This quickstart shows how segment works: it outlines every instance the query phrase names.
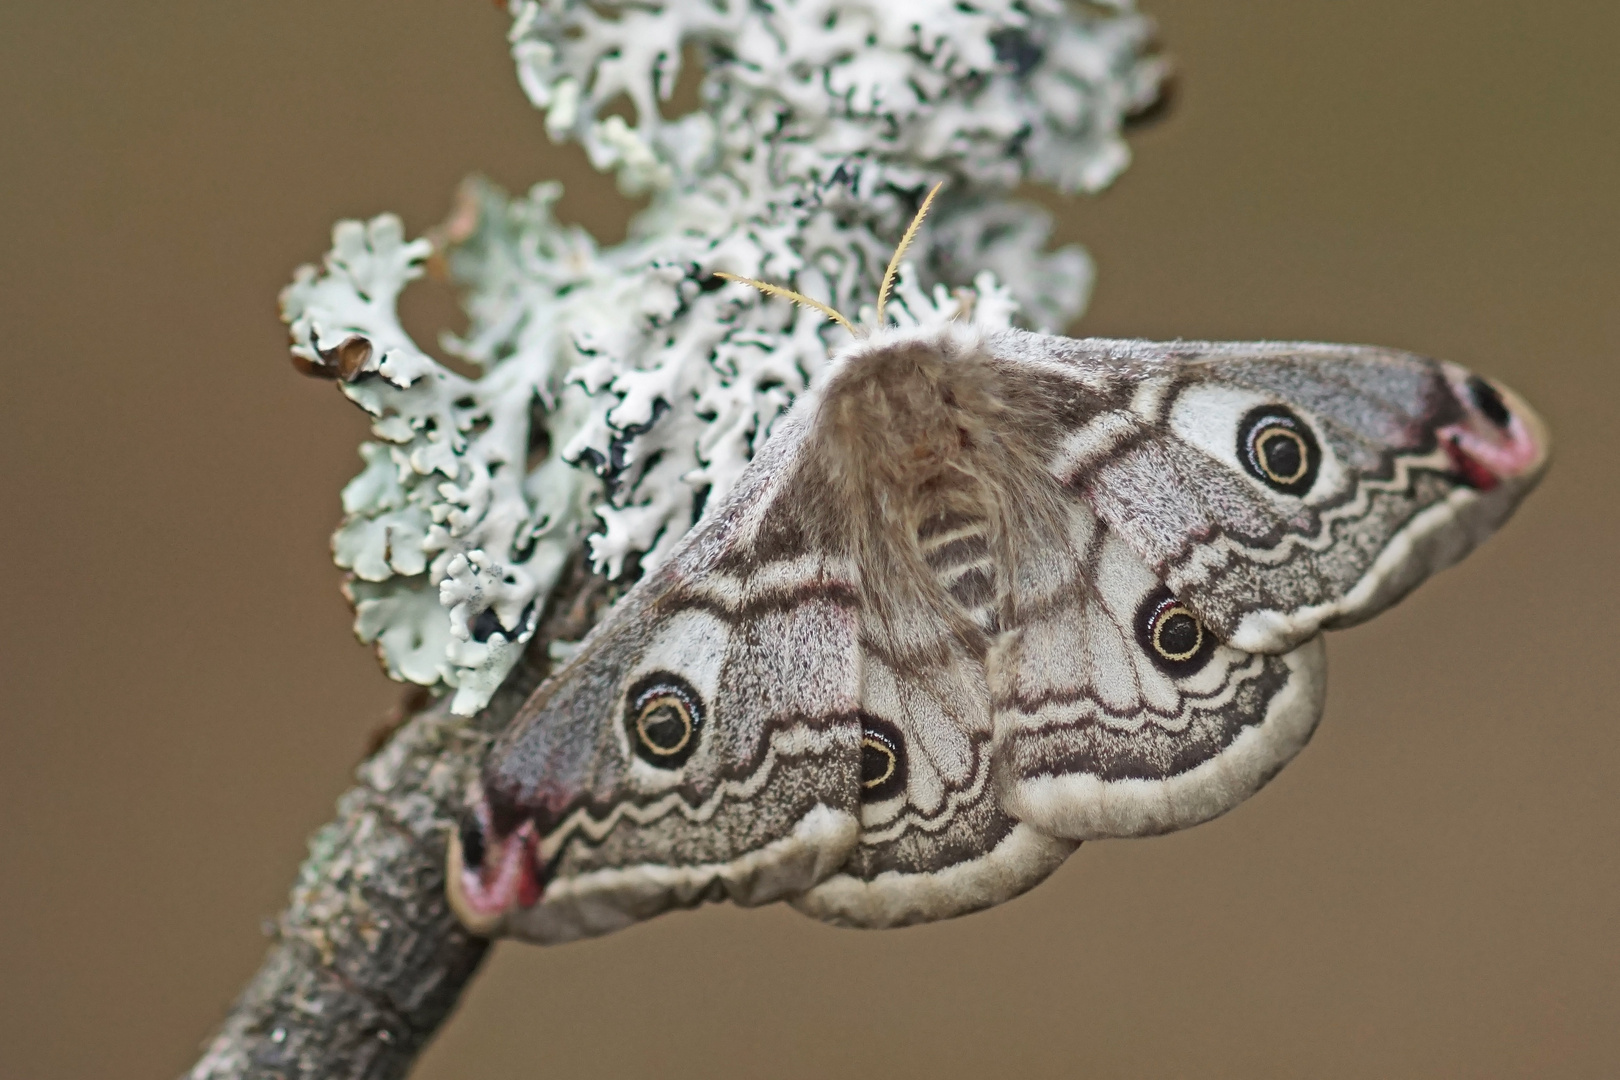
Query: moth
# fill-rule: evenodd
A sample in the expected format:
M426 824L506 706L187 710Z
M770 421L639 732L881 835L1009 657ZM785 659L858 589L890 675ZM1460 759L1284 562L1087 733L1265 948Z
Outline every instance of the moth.
M576 654L534 693L494 745L448 859L451 906L472 931L553 943L609 932L667 910L726 898L747 906L782 900L815 917L851 927L891 927L954 916L1004 902L1039 883L1084 840L1157 834L1210 820L1253 794L1305 746L1323 712L1324 631L1368 619L1483 541L1538 481L1549 456L1546 427L1515 393L1461 367L1386 348L1310 343L1224 343L1081 339L955 325L874 331L841 349L824 381L785 413L732 492L605 616Z

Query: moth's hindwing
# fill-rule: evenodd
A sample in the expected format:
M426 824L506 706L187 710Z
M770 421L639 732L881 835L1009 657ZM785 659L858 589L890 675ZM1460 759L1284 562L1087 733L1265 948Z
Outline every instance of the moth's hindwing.
M1203 621L1147 570L1131 548L1081 507L1076 507L1076 548L1086 572L1076 588L1031 605L1016 634L1004 641L1006 678L996 687L998 753L1004 805L1020 819L1072 840L1148 835L1185 827L1217 816L1253 793L1302 748L1320 717L1325 686L1325 656L1319 636L1280 656L1244 652L1221 643Z
M1319 345L1213 345L1071 340L1014 332L985 337L955 326L875 335L838 357L823 388L795 405L738 484L657 570L635 586L562 669L529 701L490 755L473 811L452 851L451 898L470 927L551 942L606 931L670 908L726 897L748 904L784 898L817 917L852 926L891 926L946 917L1004 901L1040 881L1084 839L1159 833L1217 816L1257 790L1306 743L1322 711L1325 660L1318 630L1368 617L1479 542L1534 484L1546 462L1546 431L1516 396L1460 369L1389 350Z

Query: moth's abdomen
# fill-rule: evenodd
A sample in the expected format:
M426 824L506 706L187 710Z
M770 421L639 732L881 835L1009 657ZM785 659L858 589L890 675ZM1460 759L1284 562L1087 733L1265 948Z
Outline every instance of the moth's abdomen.
M918 531L917 539L919 551L941 588L971 620L989 635L999 631L999 601L998 570L994 560L987 521L959 513L945 512L929 517Z

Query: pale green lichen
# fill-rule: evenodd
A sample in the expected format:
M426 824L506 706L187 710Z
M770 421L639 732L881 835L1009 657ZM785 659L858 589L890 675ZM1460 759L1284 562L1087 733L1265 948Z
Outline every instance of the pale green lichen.
M924 190L940 179L948 185L890 309L901 322L967 314L983 324L1060 327L1080 313L1091 283L1091 263L1077 247L1046 253L1047 215L1008 196L1026 178L1071 191L1097 191L1127 164L1122 120L1153 102L1164 68L1148 51L1151 28L1127 0L1071 8L1057 0L813 0L670 2L513 0L510 38L521 84L556 139L573 139L629 193L653 193L625 243L606 249L551 215L558 187L542 183L521 199L473 182L444 251L469 313L469 333L441 344L479 371L469 378L438 364L403 333L394 300L433 252L427 240L407 241L395 217L339 224L323 268L303 268L281 298L297 355L308 369L341 377L342 391L375 418L361 473L346 489L333 555L347 571L359 636L374 644L394 677L457 691L453 709L467 714L487 701L533 632L540 606L581 542L605 574L662 560L706 503L729 489L776 418L815 380L842 332L815 314L710 277L716 269L779 282L852 312L871 304L890 249ZM697 110L668 119L662 114L689 54L705 62ZM607 111L624 100L634 120Z

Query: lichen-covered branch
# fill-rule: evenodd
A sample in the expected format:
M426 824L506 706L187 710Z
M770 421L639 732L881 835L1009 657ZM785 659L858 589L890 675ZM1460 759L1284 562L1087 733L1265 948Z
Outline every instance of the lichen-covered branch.
M339 802L337 819L315 835L267 959L190 1075L194 1078L398 1078L449 1013L487 948L458 925L444 900L444 844L486 748L550 666L584 636L615 593L664 557L699 515L733 485L777 418L819 378L842 332L818 315L712 276L716 270L776 281L868 322L885 261L925 190L943 180L946 191L887 309L903 324L962 318L990 326L1062 327L1084 308L1093 268L1079 247L1047 251L1048 216L1010 194L1026 178L1069 192L1100 190L1126 165L1125 121L1152 106L1166 69L1132 0L770 0L510 0L512 50L521 84L556 140L576 140L627 192L651 195L624 243L607 249L550 213L560 188L542 183L520 198L473 180L435 237L409 240L394 216L338 224L323 265L303 267L281 297L299 370L332 380L374 420L332 544L362 640L374 645L389 675L444 695L419 699ZM468 377L439 364L403 331L395 306L402 289L433 267L462 288L470 330L441 344L478 371ZM684 63L702 63L698 107L683 116L664 116Z
M489 945L462 930L440 897L447 802L442 798L475 773L485 733L477 722L455 717L441 706L410 719L383 752L361 769L360 782L340 799L337 819L316 834L267 959L190 1075L197 1080L257 1077L361 1077L376 1080L404 1076L421 1047L447 1016Z

